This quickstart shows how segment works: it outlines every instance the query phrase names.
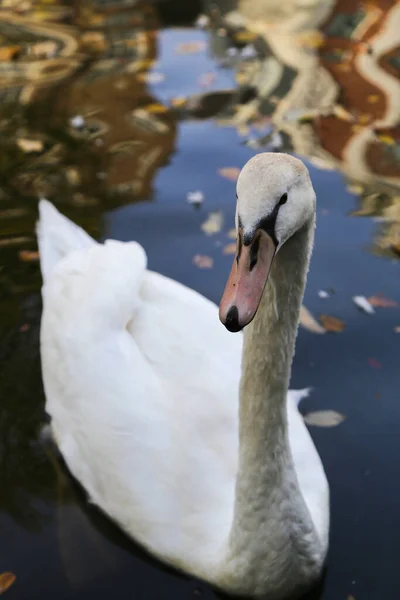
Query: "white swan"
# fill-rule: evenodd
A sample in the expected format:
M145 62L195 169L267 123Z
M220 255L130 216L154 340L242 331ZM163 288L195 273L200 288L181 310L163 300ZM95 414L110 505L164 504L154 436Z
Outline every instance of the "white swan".
M319 576L327 553L329 522L329 491L322 464L294 401L295 391L286 398L299 314L313 240L315 217L315 196L308 172L302 162L287 155L266 153L255 156L244 167L237 182L237 212L238 250L220 308L221 325L215 305L189 288L146 269L146 255L139 244L110 241L98 245L86 233L57 212L49 202L41 201L38 233L43 279L43 313L41 331L42 370L53 435L71 472L85 488L91 500L155 556L230 593L277 599L301 592ZM228 333L246 326L244 336Z

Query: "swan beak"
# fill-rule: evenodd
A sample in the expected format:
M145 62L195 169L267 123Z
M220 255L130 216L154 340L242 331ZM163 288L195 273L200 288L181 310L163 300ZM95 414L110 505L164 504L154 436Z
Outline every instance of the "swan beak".
M243 242L243 232L239 230L237 245L237 253L220 303L219 316L220 320L230 332L238 332L251 322L255 315L259 306L265 285L267 281L276 250L275 242L264 230L257 230L250 244L246 245Z

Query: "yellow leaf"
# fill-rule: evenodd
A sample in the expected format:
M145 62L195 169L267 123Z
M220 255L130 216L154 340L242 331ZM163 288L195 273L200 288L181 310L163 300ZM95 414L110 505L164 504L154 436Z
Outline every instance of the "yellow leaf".
M218 174L223 177L230 180L231 181L236 182L240 173L240 168L236 167L226 167L218 169Z
M198 40L199 41L185 42L178 45L175 49L175 53L180 54L192 54L200 52L206 49L206 42Z
M164 113L168 111L167 107L160 103L153 103L144 107L147 112L154 114L159 114Z
M3 572L0 576L0 595L2 594L15 582L16 578L15 574L11 572Z
M225 245L223 249L223 254L226 255L235 254L236 250L236 243L230 243L226 245Z
M177 107L181 107L185 105L187 101L188 100L184 97L175 97L177 98L172 98L171 102L170 102L172 106Z
M223 223L223 215L221 211L216 211L209 214L207 219L201 226L202 231L207 235L212 235L219 232L221 230Z
M324 314L320 316L320 320L325 330L332 332L341 332L343 331L345 327L345 323L341 320L335 317Z
M351 184L347 186L346 185L346 190L350 193L356 195L360 195L362 194L364 190L362 186L358 184Z
M204 255L195 255L193 259L193 263L198 267L202 269L207 268L212 268L213 264L213 260L210 256Z
M237 235L236 229L234 228L232 228L232 229L228 231L227 236L232 239L236 239Z

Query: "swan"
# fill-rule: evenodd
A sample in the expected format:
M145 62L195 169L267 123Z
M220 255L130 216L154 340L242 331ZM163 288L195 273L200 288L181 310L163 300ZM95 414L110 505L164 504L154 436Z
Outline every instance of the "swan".
M319 578L327 554L329 527L329 489L322 463L295 403L305 392L287 392L300 310L313 243L316 199L307 168L299 159L281 153L262 153L252 157L242 170L237 181L237 251L219 309L211 301L179 283L146 269L146 253L138 243L109 240L100 244L58 212L47 200L40 200L37 230L43 281L43 310L41 326L41 357L47 412L50 416L52 436L73 476L81 483L90 500L154 556L233 595L278 599L299 595Z

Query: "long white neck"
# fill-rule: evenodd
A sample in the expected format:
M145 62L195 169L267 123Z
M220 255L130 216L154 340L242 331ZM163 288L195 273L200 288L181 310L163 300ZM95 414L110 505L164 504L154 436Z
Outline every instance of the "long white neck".
M237 478L233 524L231 529L229 554L231 567L243 578L243 586L250 578L253 589L281 589L286 585L293 587L314 577L320 567L320 544L313 524L300 490L289 446L286 401L299 317L313 241L314 225L313 219L285 243L277 255L256 316L251 324L245 328L240 389L239 426L239 466Z

